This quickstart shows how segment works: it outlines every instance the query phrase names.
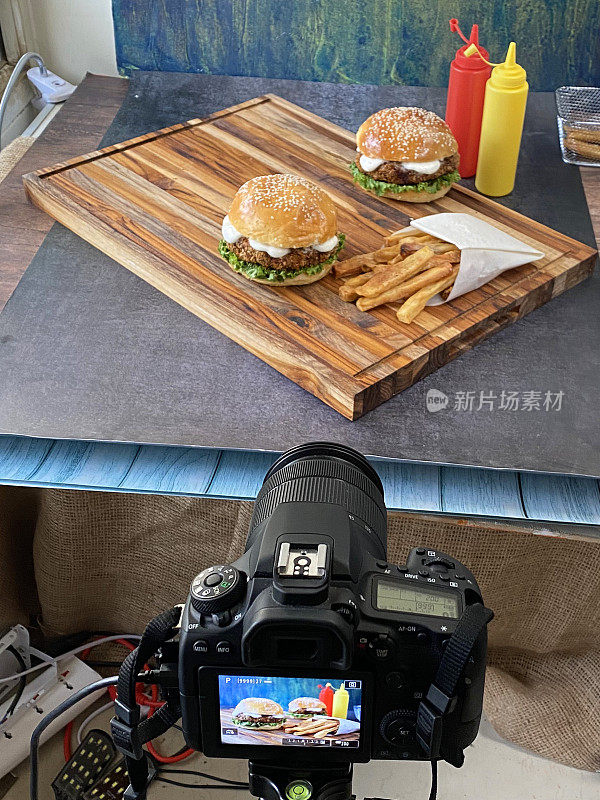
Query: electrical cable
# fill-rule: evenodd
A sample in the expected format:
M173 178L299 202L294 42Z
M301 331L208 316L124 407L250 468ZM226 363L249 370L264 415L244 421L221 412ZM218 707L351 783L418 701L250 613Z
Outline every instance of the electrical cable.
M69 723L65 729L63 737L63 750L66 762L71 758L72 752L71 742L73 723ZM106 642L106 637L99 637L94 641L85 645L81 653L81 659L87 662L87 656L92 649ZM149 698L136 686L136 699L141 705L153 703L153 699ZM123 637L120 636L113 641L126 647L130 651L136 648L133 644ZM116 690L111 686L108 691L111 698L111 706L116 697ZM82 728L80 727L77 738L79 744L81 741L80 736ZM157 703L158 707L163 703Z
M118 675L101 679L77 691L47 714L44 717L36 727L31 737L30 744L30 800L38 800L38 774L39 770L38 759L38 754L40 739L45 730L59 717L83 699L96 692L118 684Z
M196 752L192 749L184 748L178 752L170 756L165 756L158 752L152 741L148 741L146 745L148 751L153 758L160 764L169 764L178 763L185 760L190 757ZM164 703L158 700L158 694L157 687L153 685L151 688L151 698L149 698L143 693L139 693L136 685L136 700L138 704L148 706L148 717L151 717L156 709L162 707ZM135 649L132 645L124 640L118 641L132 651ZM116 691L113 689L109 689L109 693L114 702L116 698ZM148 665L145 665L146 670Z
M154 778L153 780L184 788L197 789L209 789L232 790L237 790L248 789L248 786L231 786L227 785L215 786L215 784L193 784L176 781L170 779L164 778L160 776Z
M25 676L21 675L15 694L10 703L4 716L0 722L1 726L9 717L13 715L18 703L21 698L26 685L26 680ZM22 670L26 670L27 669L25 661L17 649L13 645L9 645L6 649L6 651L11 652L19 664Z
M65 660L86 650L101 644L114 641L125 640L124 637L138 641L142 640L140 635L120 634L104 637L92 643L87 643L34 666L10 677L0 678L0 684L12 682L15 678L19 678L48 667L54 663L58 663Z
M76 737L78 745L82 744L84 730L91 724L91 722L100 715L113 707L113 701L111 700L94 711L85 718L78 729Z
M437 796L438 781L437 778L437 761L431 760L431 770L432 774L431 783L431 789L430 791L429 800L436 800Z
M157 751L152 741L147 742L147 750L155 760L160 764L169 764L178 763L185 760L193 755L195 752L192 748L180 750L181 751L170 756L164 756ZM148 713L148 717L152 716L154 709L150 706ZM156 687L152 687L154 690Z
M0 150L1 148L1 133L3 120L9 98L16 83L21 73L30 60L35 60L42 76L47 75L47 71L43 59L38 53L32 52L27 52L18 60L8 81L4 92L0 101Z
M71 745L72 731L74 725L74 721L69 721L65 727L63 739L63 754L66 763L71 759L72 755L72 749Z
M159 768L160 774L190 775L210 779L222 783L242 788L248 788L248 783L246 782L223 778L222 777L199 771L186 769L177 769Z

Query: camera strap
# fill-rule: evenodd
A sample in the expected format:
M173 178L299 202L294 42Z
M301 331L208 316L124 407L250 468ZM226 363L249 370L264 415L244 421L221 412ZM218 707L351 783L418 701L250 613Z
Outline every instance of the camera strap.
M163 734L176 723L182 713L179 704L173 696L168 697L166 703L155 712L152 716L142 720L140 716L140 708L136 699L136 684L139 673L147 662L163 645L177 634L177 626L181 613L181 607L175 607L154 617L145 629L139 644L127 657L120 668L117 686L117 697L114 704L115 716L111 721L111 732L115 746L124 755L130 780L130 785L124 796L129 800L145 797L148 781L148 760L142 745Z
M493 612L480 603L476 603L467 607L461 618L455 631L446 644L437 672L424 700L420 703L417 715L416 731L417 739L431 760L441 758L440 750L443 718L453 710L456 699L456 692L464 670L467 664L476 641L493 617ZM449 758L445 757L453 766L460 767L464 761L464 755L461 750Z

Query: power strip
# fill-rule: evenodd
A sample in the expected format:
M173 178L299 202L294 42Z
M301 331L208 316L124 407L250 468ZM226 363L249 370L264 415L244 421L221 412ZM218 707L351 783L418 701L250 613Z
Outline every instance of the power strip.
M7 678L19 671L21 668L17 659L14 655L8 648L12 647L20 654L27 669L31 666L31 662L29 638L29 634L27 630L24 626L17 624L6 632L0 638L0 678ZM12 682L4 683L0 683L0 703L6 697L10 696L11 690L20 682L16 677ZM4 714L0 712L0 720Z
M28 756L31 735L43 716L55 708L75 692L99 679L100 675L80 660L74 657L67 661L61 662L57 678L52 679L53 668L50 667L42 672L26 686L20 703L14 713L0 728L0 779ZM91 704L102 694L101 690L81 701L48 726L41 738L42 743L59 731ZM0 720L8 706L8 701L0 705Z

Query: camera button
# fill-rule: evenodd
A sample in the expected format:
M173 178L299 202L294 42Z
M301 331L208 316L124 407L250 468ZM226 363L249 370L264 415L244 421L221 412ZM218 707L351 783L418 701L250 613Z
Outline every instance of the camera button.
M442 574L438 575L439 579L443 581L448 581L450 580L450 576L446 574Z
M221 640L216 646L216 653L220 655L229 655L232 651L232 643L226 640Z
M394 690L398 690L402 689L404 685L404 681L403 677L400 672L394 671L396 672L390 672L386 677L386 684L390 689Z
M223 580L223 576L219 573L212 573L205 577L203 582L205 586L210 587L216 586Z
M369 649L372 656L378 660L383 661L388 659L392 656L393 650L393 642L391 638L385 635L379 635L369 643Z
M213 624L219 627L225 627L230 624L231 620L231 614L228 610L217 613L212 613L211 617Z
M419 570L419 575L423 577L429 577L430 574L428 570L426 569L423 569Z
M198 653L207 654L209 651L209 645L207 641L203 639L195 641L193 645L193 650Z
M387 562L383 561L377 561L376 564L378 568L385 569L389 566Z
M332 606L333 610L342 616L349 624L354 625L356 618L356 614L354 608L348 604L340 603Z

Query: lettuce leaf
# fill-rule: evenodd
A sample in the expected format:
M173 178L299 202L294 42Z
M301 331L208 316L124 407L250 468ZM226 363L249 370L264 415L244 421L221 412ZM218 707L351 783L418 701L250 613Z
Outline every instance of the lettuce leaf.
M432 194L453 183L460 180L460 175L458 171L454 171L429 181L423 181L416 184L404 185L389 183L376 180L370 176L362 172L354 161L349 166L354 181L368 191L380 196L386 192L390 192L399 194L405 191L411 190L419 192L424 191Z
M220 254L231 266L236 271L245 274L247 278L266 280L274 284L302 273L309 275L314 275L322 271L324 267L334 262L343 246L346 238L344 234L338 234L339 241L331 256L326 261L298 270L275 269L256 263L242 260L231 250L225 240L219 241L218 250Z

